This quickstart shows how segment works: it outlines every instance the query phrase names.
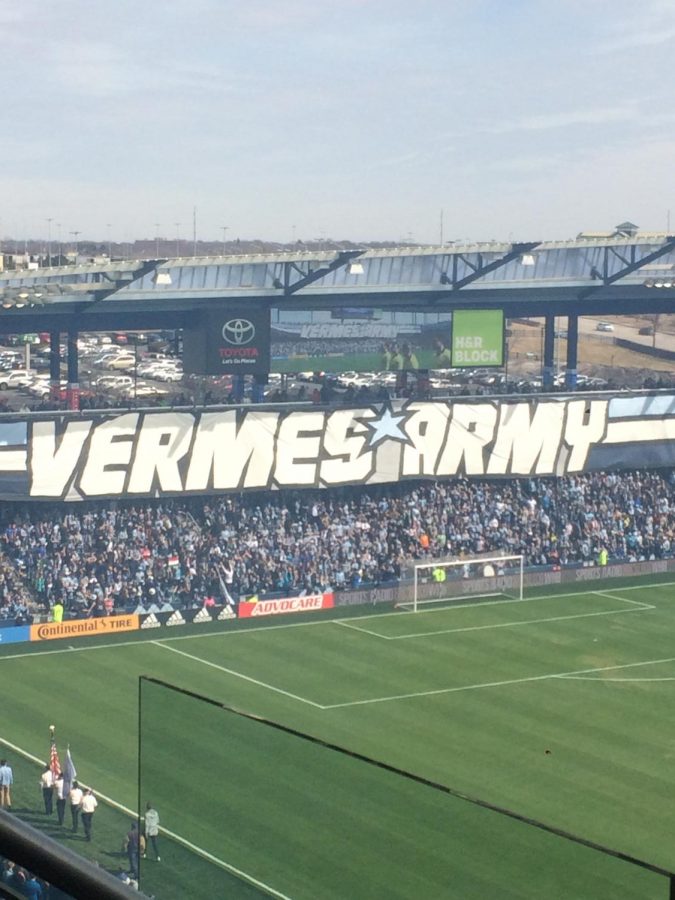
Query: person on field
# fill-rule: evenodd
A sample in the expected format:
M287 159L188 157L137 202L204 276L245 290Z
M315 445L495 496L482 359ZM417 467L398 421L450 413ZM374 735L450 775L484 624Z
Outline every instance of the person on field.
M13 773L11 768L5 759L0 759L0 807L11 809L11 787L13 783Z
M159 822L159 814L149 801L146 806L145 817L144 815L146 843L148 841L151 843L156 860L160 861L157 838L158 838ZM146 848L147 851L147 843Z
M54 791L56 799L56 806L58 823L62 826L64 823L67 798L66 794L64 792L65 783L63 774L59 772L54 781Z
M91 789L87 789L84 794L81 806L81 816L86 840L90 842L91 840L93 816L98 804L96 799Z
M69 794L69 799L71 814L72 826L72 830L75 834L78 830L78 825L84 792L79 786L78 782L74 781Z
M125 837L123 845L128 857L130 873L134 879L138 879L139 875L139 861L141 850L141 837L138 829L138 825L135 820Z
M46 764L43 771L40 779L40 783L46 815L51 816L53 812L54 782L54 776L49 764Z

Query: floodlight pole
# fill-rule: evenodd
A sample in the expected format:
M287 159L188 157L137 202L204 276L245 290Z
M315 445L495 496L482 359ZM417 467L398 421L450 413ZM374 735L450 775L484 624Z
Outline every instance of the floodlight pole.
M47 267L51 267L51 224L53 220L52 217L48 217L46 221L47 221L48 225L48 236L47 259Z

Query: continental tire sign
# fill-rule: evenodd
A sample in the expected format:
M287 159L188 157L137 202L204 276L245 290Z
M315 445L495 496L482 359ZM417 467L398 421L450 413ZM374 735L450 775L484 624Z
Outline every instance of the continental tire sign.
M123 616L115 616L77 620L67 620L60 623L53 622L34 625L30 626L30 641L41 641L67 638L71 639L79 637L103 634L107 635L139 629L139 617L135 614Z
M568 397L522 400L447 402L415 402L333 409L274 410L253 408L183 412L130 412L112 416L43 419L0 423L0 498L20 499L80 500L110 497L148 497L297 488L325 488L420 479L469 478L561 475L593 470L659 467L675 465L675 395L636 397Z

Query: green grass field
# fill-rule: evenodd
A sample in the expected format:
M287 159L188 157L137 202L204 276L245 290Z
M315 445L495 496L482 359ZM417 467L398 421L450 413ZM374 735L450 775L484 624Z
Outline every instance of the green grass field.
M150 632L110 639L3 647L0 666L5 692L2 736L17 777L15 804L33 824L42 825L37 765L21 759L19 751L44 760L48 749L48 724L55 724L61 750L69 741L80 779L130 812L138 806L138 677L144 674L311 735L663 867L674 868L675 722L672 713L675 682L675 583L608 587L593 592L534 595L523 601L488 602L337 618L267 620L217 631ZM566 900L668 897L668 880L341 753L144 680L142 690L142 802L152 799L172 837L162 836L162 861L142 863L142 887L159 898L275 896L292 900L323 898L560 898ZM125 866L119 845L130 819L120 808L102 806L96 814L94 841L82 849L113 869Z

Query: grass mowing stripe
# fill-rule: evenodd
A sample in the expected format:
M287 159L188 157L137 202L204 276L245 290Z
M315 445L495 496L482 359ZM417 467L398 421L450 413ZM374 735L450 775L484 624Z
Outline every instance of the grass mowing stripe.
M529 677L492 682L487 682L441 689L390 696L351 701L328 705L323 708L327 710L424 697L461 692L493 687L498 687L556 679L564 679L573 676L662 663L675 662L675 657L579 670L568 672L553 673Z
M226 667L170 646L166 646L161 642L156 640L151 642L157 646L199 663L221 671L256 685L319 709L325 709L322 705L310 700L289 692L277 687Z
M675 741L675 722L669 714L670 684L606 688L585 681L551 677L546 686L475 694L468 691L406 703L387 703L325 712L210 668L155 651L147 642L161 642L165 632L142 633L141 650L116 650L121 636L103 638L116 653L50 657L37 664L17 659L2 673L11 689L5 701L3 736L41 756L45 725L44 684L67 685L67 702L57 703L57 728L74 746L83 777L134 809L138 803L133 787L134 686L141 671L169 680L176 671L185 687L207 692L232 704L465 790L573 831L668 866L673 857L669 839L675 778L668 763ZM617 664L674 656L675 607L668 587L602 599L602 587L622 595L624 588L595 580L587 586L598 593L578 593L554 606L494 606L415 621L408 616L354 624L389 634L473 624L639 606L631 597L658 604L650 615L628 620L619 617L454 635L437 641L386 643L331 627L308 632L297 619L291 627L255 628L250 640L186 645L169 632L169 645L194 654L307 698L308 689L325 704L483 682L499 682L538 674L605 669L604 676L644 677L657 672L655 666L607 672ZM223 746L228 786L211 756L213 736L207 727L202 744L170 705L157 716L157 781L147 786L167 825L205 849L300 900L323 895L299 883L289 859L307 861L307 846L321 853L327 871L337 868L331 847L322 846L312 815L320 811L324 776L320 768L310 785L301 765L285 779L290 795L302 790L295 830L289 827L285 804L273 807L265 783L282 760L244 741ZM456 818L447 816L447 847L432 845L442 855L462 855L463 887L452 892L438 879L433 890L397 877L393 886L388 863L371 876L372 861L352 856L348 864L354 877L378 886L367 895L400 900L449 895L480 900L495 890L494 881L481 892L470 872L469 861L481 862L480 845L455 841ZM600 873L577 891L561 892L554 880L568 876L571 865L555 855L545 857L552 884L524 890L523 876L531 860L545 856L523 835L521 862L500 872L508 900L596 897L659 898L659 890L604 889ZM147 865L148 885L157 896L197 896L195 869L222 879L235 877L176 843L162 866ZM184 811L187 792L179 767L197 756L205 771L194 787L200 800L218 797L212 817L201 814L199 803ZM402 837L393 855L432 875L417 848L428 841L428 831L413 834L402 820ZM129 829L115 825L93 850L121 860L119 835ZM269 860L258 844L263 830L278 834L278 856ZM241 777L246 768L259 788L261 808L251 812L249 789ZM25 780L26 807L37 809L35 776ZM344 891L344 881L331 900L366 895L366 890ZM102 804L101 839L105 817L127 819L126 815ZM181 640L211 634L208 627L181 631ZM180 893L170 879L183 874L193 889ZM361 803L350 804L354 819L362 817ZM334 799L339 808L350 795L342 791ZM103 643L85 639L81 649ZM675 674L673 662L658 667ZM242 837L242 816L251 816ZM92 726L82 725L84 709ZM494 858L479 875L494 868ZM334 834L329 820L325 835Z

